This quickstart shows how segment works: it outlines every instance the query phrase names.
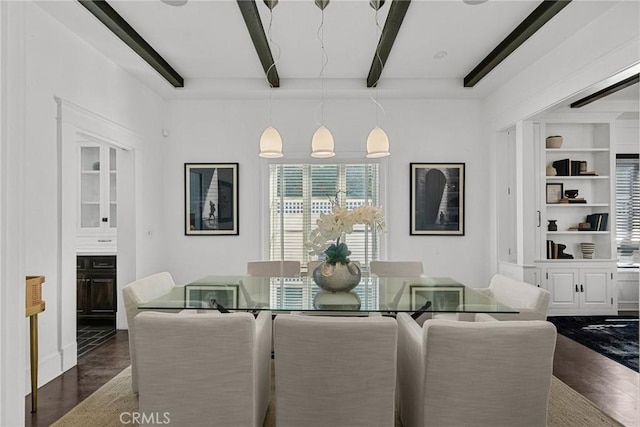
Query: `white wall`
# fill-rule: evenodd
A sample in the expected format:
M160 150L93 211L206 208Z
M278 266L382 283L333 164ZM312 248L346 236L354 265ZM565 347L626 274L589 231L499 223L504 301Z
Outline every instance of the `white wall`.
M398 260L418 260L423 262L426 274L450 276L472 286L486 285L489 277L488 252L482 249L490 238L487 225L490 219L486 206L489 188L493 184L489 180L490 161L488 152L482 147L479 102L464 100L388 100L380 100L386 112L381 124L390 136L392 154L386 161L388 199L383 202L388 230L383 236L388 249L387 258ZM262 131L268 124L268 105L266 100L168 101L165 115L165 126L171 134L166 140L163 167L166 172L165 179L166 248L168 265L177 282L185 283L207 274L243 274L246 270L246 262L268 255L259 217L269 213L261 210L261 181L267 179L265 161L258 157L258 142ZM466 235L441 237L409 235L409 162L466 162ZM184 236L184 162L239 162L240 236ZM364 158L366 136L375 124L375 105L365 96L355 100L325 100L325 124L334 134L337 155L333 160L340 162L354 156ZM273 103L273 125L278 128L284 140L285 162L294 159L309 162L311 136L317 126L314 117L319 117L318 100L279 99ZM465 268L460 268L460 259L465 259Z
M60 171L58 166L68 163L69 159L59 159L60 148L57 141L56 106L54 97L60 97L127 129L139 136L140 144L134 147L137 173L135 181L128 184L135 190L138 227L136 231L137 252L129 256L138 263L127 270L131 281L137 273L146 274L160 270L162 250L154 235L148 236L147 231L162 229L162 210L158 209L162 198L160 155L158 148L161 136L162 100L148 89L73 34L36 5L29 3L26 7L26 77L27 81L26 102L26 155L23 199L26 207L22 224L25 231L25 273L31 275L44 275L43 298L47 304L45 312L39 316L40 334L40 363L39 384L43 384L75 364L75 260L66 258L61 245L60 224L70 219L60 217L65 208L60 206L63 187L75 191L75 182L69 182L67 170ZM29 367L26 359L16 366ZM19 324L24 327L26 321L22 317ZM65 179L59 185L59 175ZM127 264L128 259L123 259L118 261ZM124 316L122 304L119 315ZM61 141L67 145L73 141ZM71 271L71 278L65 271Z
M640 124L638 120L616 120L615 124L616 146L616 153L636 154L640 152Z

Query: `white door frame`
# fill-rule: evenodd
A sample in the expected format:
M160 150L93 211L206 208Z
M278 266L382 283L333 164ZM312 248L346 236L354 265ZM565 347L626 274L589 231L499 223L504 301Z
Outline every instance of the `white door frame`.
M2 2L0 4L0 338L0 425L23 425L25 414L25 377L27 332L25 314L24 224L23 219L24 203L21 196L23 186L26 125L26 71L26 11L24 2Z

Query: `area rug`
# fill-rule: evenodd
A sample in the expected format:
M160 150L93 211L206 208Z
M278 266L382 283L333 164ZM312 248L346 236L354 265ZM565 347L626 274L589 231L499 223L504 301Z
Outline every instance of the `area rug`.
M131 371L128 367L53 424L52 427L107 427L138 426L131 422L130 414L138 410L138 398L131 390ZM610 427L622 425L606 414L571 388L553 376L551 387L548 414L548 427ZM272 397L263 427L275 427L275 401ZM397 418L395 427L403 427Z
M564 317L554 316L547 319L556 325L558 333L567 337L637 372L639 368L639 340L638 317L626 316L568 316Z

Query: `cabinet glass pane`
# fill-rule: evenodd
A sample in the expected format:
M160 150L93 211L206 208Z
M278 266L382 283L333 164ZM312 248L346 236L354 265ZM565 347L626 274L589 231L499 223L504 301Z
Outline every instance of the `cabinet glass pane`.
M86 228L98 228L100 225L100 204L87 204L83 203L81 206L81 227Z
M100 151L99 147L81 147L80 201L81 205L80 219L82 228L100 228L100 195L101 191L100 174Z
M81 171L100 171L100 147L81 147Z
M83 203L92 202L99 203L100 199L100 175L90 172L85 172L81 174L81 202Z
M117 201L117 184L116 186L117 180L116 182L117 177L116 173L112 172L111 171L109 180L110 182L110 203L116 203Z
M110 148L109 151L110 171L116 171L117 169L116 157L116 153L117 153L115 148Z
M110 228L116 228L117 226L117 206L114 202L110 204L110 209L109 224Z

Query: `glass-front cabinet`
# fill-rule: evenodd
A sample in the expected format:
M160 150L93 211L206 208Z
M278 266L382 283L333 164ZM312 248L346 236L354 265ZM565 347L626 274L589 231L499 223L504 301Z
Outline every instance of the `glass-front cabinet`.
M77 223L78 251L91 251L116 252L117 203L117 149L111 146L94 143L83 143L78 146L79 168L79 186Z

